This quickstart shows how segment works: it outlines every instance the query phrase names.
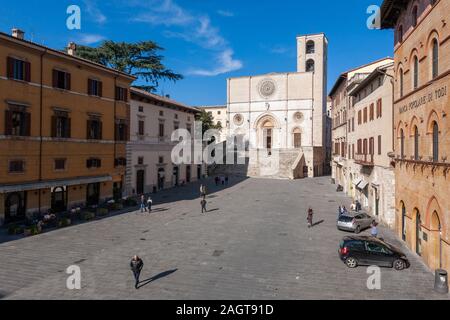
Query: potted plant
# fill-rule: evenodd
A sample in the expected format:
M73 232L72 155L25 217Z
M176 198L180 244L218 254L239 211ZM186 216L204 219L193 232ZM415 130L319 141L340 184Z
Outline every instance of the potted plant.
M94 213L90 211L85 211L81 213L81 217L83 219L81 220L88 221L95 219L95 213Z
M11 235L18 235L24 233L24 228L21 226L15 224L8 226L8 234Z
M101 217L106 216L108 215L109 211L107 208L97 208L96 213L96 215Z
M42 232L42 228L37 224L35 224L25 227L24 232L25 236L33 236L41 233Z
M71 225L71 219L66 217L64 217L58 221L58 226L59 228L63 228L68 226Z

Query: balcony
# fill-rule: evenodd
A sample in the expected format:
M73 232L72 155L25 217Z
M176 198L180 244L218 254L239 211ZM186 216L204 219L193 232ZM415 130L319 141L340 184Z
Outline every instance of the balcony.
M354 160L355 162L356 163L363 166L370 166L370 167L374 166L374 155L372 154L355 154Z

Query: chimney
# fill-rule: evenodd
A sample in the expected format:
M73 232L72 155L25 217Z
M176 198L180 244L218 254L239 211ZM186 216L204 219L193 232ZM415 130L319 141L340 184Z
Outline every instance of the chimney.
M24 40L24 36L25 32L19 29L15 28L13 28L12 31L12 36L15 38L19 39Z
M68 54L73 56L76 55L76 44L74 42L70 42L67 47L67 52Z

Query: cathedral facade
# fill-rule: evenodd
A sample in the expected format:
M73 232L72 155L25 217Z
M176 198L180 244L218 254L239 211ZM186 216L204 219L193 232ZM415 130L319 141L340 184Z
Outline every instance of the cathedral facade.
M254 176L294 179L324 175L326 148L326 134L327 50L328 42L324 33L297 37L297 71L288 73L271 73L263 75L232 78L228 79L227 86L227 123L229 139L238 136L244 138L248 160L248 176Z

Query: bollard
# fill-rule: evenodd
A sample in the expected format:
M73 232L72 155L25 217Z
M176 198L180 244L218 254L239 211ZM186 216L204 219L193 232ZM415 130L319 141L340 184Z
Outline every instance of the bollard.
M441 269L437 269L435 273L435 283L434 287L435 291L441 293L446 294L449 292L448 281L448 275L446 271Z

